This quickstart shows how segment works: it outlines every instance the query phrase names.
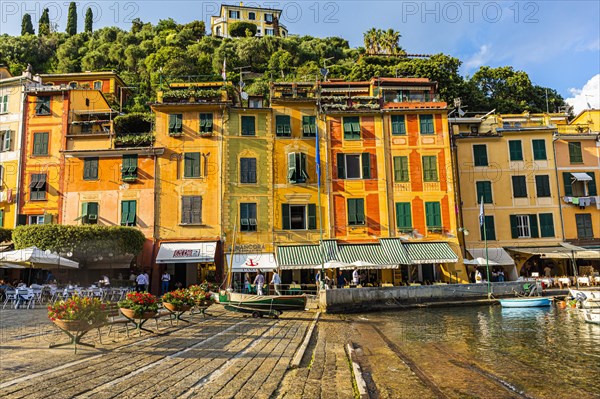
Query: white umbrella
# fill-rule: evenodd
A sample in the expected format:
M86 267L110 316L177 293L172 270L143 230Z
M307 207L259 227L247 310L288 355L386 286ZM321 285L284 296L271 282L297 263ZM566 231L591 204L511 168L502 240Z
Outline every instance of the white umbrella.
M0 253L0 262L7 264L15 264L20 265L27 264L46 269L61 267L78 268L79 263L63 257L62 257L57 254L44 251L34 246L32 247Z
M18 264L10 263L0 263L0 268L7 269L23 269L27 267Z
M491 260L480 257L478 257L472 260L464 260L464 264L469 265L473 265L484 266L487 264L491 266L493 266L500 265L496 262Z
M321 268L328 269L336 269L350 266L350 264L334 260L332 260L327 262L322 265L316 265L315 264L314 269L318 269L320 270Z

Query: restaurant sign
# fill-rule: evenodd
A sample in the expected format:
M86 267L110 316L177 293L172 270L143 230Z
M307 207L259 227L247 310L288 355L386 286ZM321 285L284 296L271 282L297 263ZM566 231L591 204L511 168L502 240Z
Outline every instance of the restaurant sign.
M173 258L180 258L199 257L200 255L200 250L194 249L196 250L190 249L178 249L173 252Z

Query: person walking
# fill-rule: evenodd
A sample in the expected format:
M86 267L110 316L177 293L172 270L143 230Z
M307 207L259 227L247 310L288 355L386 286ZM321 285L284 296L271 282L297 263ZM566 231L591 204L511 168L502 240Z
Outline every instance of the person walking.
M245 273L244 282L244 293L249 294L251 291L251 279L249 274L247 273Z
M358 272L357 268L354 268L352 275L352 281L354 285L359 285L360 281L359 273Z
M141 292L145 291L145 277L144 273L140 273L136 278L136 290L137 292Z
M279 287L281 283L281 279L277 271L278 270L275 270L272 277L271 284L275 285L274 286L274 290L276 294L277 295L281 295L280 290L279 292Z
M143 273L145 281L144 285L144 289L147 293L149 291L149 287L150 279L148 274L145 270Z
M256 286L257 291L257 295L263 295L263 287L265 280L263 275L259 269L258 272L258 273L254 281L254 283Z
M169 285L171 277L169 273L165 270L161 277L161 294L164 294L169 291Z

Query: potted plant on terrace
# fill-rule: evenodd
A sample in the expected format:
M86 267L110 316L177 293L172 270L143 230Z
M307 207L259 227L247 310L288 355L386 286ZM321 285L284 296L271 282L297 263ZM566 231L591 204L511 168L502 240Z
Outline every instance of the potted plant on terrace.
M118 305L122 314L129 319L149 319L157 315L159 301L157 297L149 293L132 292L126 295L126 299L118 302Z
M205 311L214 301L212 292L208 291L208 287L204 285L193 285L188 288L196 306L200 311L205 316Z
M188 289L179 289L172 291L165 294L162 297L163 306L172 312L184 312L188 310L195 305L196 301Z

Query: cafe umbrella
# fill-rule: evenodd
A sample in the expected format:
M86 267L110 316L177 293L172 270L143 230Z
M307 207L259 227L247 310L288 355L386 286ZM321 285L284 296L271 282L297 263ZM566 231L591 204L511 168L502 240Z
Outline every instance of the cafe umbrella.
M50 269L63 267L74 268L79 268L79 263L60 256L58 254L42 250L34 246L26 248L9 251L0 253L0 263L13 266L28 266L32 268Z

